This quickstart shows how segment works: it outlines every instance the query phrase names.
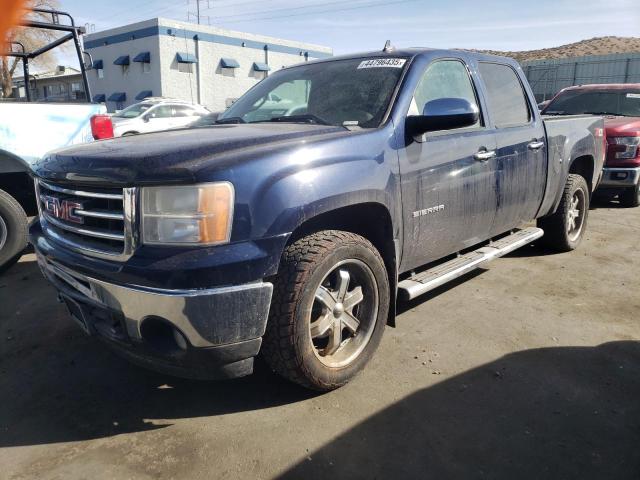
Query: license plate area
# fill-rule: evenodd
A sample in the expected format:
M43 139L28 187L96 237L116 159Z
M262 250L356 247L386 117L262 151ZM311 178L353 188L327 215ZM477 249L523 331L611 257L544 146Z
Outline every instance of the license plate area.
M92 335L92 332L84 312L82 308L79 303L69 297L61 294L61 298L66 305L68 310L71 317L89 337Z

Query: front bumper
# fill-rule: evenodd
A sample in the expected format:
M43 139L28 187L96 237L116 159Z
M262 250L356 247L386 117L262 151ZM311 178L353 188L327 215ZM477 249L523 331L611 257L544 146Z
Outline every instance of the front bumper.
M634 168L630 167L628 168L604 168L603 173L602 180L599 186L601 188L627 188L636 186L640 180L640 167Z
M258 354L266 325L273 287L269 282L258 282L235 286L201 290L166 290L145 287L117 285L86 276L43 255L36 250L38 262L45 277L54 285L73 316L87 333L99 336L127 358L146 367L179 376L204 379L237 377L252 373L253 358Z

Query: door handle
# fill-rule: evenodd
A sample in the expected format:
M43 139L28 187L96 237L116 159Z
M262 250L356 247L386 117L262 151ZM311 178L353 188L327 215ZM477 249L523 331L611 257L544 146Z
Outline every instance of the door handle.
M484 162L496 157L496 151L494 150L490 151L482 150L473 155L475 160Z
M543 146L544 148L544 142L540 141L532 141L532 142L528 144L528 148L531 150L535 151L541 149Z

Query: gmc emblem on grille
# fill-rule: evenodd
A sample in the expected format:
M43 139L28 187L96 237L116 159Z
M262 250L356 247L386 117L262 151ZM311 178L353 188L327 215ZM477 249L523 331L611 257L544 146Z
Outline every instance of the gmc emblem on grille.
M61 220L80 224L84 223L84 218L75 214L76 210L83 210L83 203L72 201L46 195L42 195L41 197L44 209L49 215Z

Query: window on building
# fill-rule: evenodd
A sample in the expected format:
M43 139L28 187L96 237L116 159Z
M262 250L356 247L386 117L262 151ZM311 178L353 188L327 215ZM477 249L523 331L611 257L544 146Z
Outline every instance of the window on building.
M492 63L481 62L478 67L487 89L487 99L490 114L497 128L503 128L526 124L530 122L530 109L521 83L514 69L507 65Z
M45 86L45 97L54 96L58 96L63 94L66 93L66 85L62 84L54 84L50 85Z
M82 90L80 82L73 82L71 85L71 91L73 92L77 92Z
M104 70L102 68L98 68L97 70L96 68L97 75L99 79L103 79L104 77Z
M193 63L187 63L179 62L178 64L178 68L179 72L186 73L193 73Z

